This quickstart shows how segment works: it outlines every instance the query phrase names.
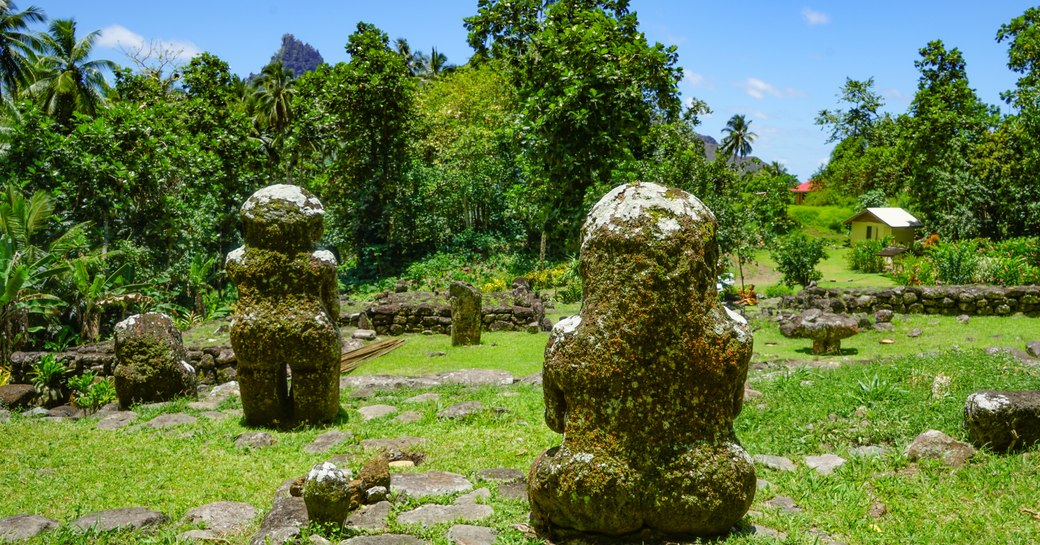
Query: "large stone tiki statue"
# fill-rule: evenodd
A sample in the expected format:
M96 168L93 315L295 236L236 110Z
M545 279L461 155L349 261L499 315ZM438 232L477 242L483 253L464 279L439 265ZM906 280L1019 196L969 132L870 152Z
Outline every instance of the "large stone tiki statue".
M580 260L584 299L580 314L556 324L545 352L544 375L545 416L549 428L563 434L563 443L542 453L534 462L528 479L533 524L542 532L563 536L576 532L619 536L639 531L659 535L682 534L709 535L726 532L745 515L753 499L757 481L752 460L736 439L732 424L743 404L743 389L753 342L746 322L719 304L716 288L718 253L715 216L696 198L683 191L646 183L617 186L597 203L584 224Z
M293 185L272 185L256 192L242 205L241 215L245 245L228 254L225 268L239 290L239 299L230 334L238 364L237 373L245 417L249 424L265 426L284 426L330 422L336 418L339 408L339 363L341 352L340 338L336 323L339 313L335 258L329 251L314 251L314 245L323 233L323 207L316 197L307 191Z

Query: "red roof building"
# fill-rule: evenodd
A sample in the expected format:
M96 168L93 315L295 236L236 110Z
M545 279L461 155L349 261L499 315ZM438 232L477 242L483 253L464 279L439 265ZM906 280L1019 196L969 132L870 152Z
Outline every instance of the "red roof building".
M806 193L813 191L816 189L813 185L813 181L811 180L802 183L790 189L790 191L794 193L795 204L802 204Z

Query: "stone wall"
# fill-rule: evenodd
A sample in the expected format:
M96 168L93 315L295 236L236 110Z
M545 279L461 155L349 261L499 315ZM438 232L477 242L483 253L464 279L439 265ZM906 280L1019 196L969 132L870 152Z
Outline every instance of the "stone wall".
M450 334L452 321L447 292L413 292L387 294L376 300L374 304L363 311L374 330L381 335L399 335L405 333L421 333L426 332ZM482 324L485 331L546 331L552 327L545 317L543 304L536 294L521 290L482 294ZM356 325L358 317L353 317L351 325Z
M55 354L58 360L69 369L71 375L79 375L91 371L100 376L112 376L117 362L112 341L90 345L86 345ZM219 384L236 378L236 362L233 350L227 345L188 350L189 362L196 370L199 382L203 384ZM12 365L12 382L27 383L31 381L31 368L46 352L16 352L11 355Z
M779 308L799 310L814 308L839 313L871 313L883 309L905 314L992 315L1004 316L1019 313L1034 317L1040 316L1040 286L1025 286L1005 287L968 285L964 286L917 286L882 289L846 289L813 287L805 290L796 295L782 297Z

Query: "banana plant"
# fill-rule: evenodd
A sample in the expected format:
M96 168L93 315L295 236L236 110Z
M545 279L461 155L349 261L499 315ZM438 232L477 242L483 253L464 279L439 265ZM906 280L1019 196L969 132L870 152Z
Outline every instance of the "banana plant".
M58 273L61 268L55 267L50 255L44 255L34 262L26 262L24 254L16 250L14 241L5 234L0 236L0 334L0 366L8 367L11 352L25 337L28 332L28 316L32 314L48 314L54 311L64 303L54 295L36 291L35 288L43 284L46 279Z
M105 257L89 256L68 261L67 269L68 275L74 288L73 297L80 328L80 340L84 342L95 342L99 336L102 314L106 308L116 305L144 302L150 299L137 291L146 285L128 283L129 267L124 263L111 272L100 270L104 263ZM107 256L113 256L111 251Z

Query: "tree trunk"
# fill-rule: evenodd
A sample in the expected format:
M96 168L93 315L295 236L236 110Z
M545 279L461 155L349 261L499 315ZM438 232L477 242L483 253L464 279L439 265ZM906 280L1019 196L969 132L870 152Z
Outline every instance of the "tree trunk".
M543 263L545 258L547 243L547 229L543 226L541 233L540 240L539 259L539 263L538 268L540 271L543 267Z

